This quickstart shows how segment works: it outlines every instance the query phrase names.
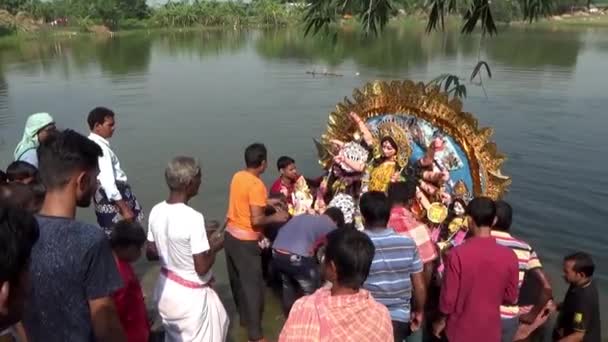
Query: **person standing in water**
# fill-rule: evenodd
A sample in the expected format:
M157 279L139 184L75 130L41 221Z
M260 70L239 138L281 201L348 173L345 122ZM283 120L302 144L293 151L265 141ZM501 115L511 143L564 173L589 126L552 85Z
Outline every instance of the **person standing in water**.
M113 136L115 129L115 114L112 110L102 107L96 107L89 114L87 120L91 132L89 138L97 144L102 150L103 154L99 159L99 168L100 172L98 178L99 186L95 194L94 199L95 208L98 224L105 230L107 235L110 235L113 225L121 220L143 222L143 212L141 207L130 187L126 174L121 167L119 159L112 149L108 140Z
M43 142L52 134L56 131L55 121L51 115L47 113L37 113L29 116L26 123L22 139L18 144L14 152L14 160L27 162L37 168L38 164L37 147Z
M289 218L289 214L285 211L277 211L274 215L266 216L264 211L267 204L267 190L260 177L265 171L267 167L267 149L263 144L255 143L246 148L244 156L246 166L244 170L239 171L233 176L230 186L229 204L227 216L225 240L224 244L229 278L232 292L239 314L242 326L246 326L249 341L266 341L262 331L262 319L264 299L264 287L261 252L258 242L263 238L263 228L269 224L286 222Z

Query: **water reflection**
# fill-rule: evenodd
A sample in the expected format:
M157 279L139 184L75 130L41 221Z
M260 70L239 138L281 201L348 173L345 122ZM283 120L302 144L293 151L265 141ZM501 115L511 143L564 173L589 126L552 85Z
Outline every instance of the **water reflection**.
M490 59L512 66L529 68L548 67L563 67L570 70L576 66L577 58L581 49L584 45L584 38L582 33L578 31L565 31L558 34L554 32L542 30L523 30L509 30L495 38L487 39L485 43L485 51Z
M349 59L361 67L372 68L387 72L402 72L417 66L425 65L436 59L450 59L458 57L470 58L478 55L480 43L480 35L464 36L455 31L442 33L426 34L423 28L405 27L388 29L378 38L366 39L354 32L344 32L337 35L337 40L321 37L304 37L301 31L265 31L256 43L256 49L260 56L269 59L291 59L316 63L322 62L330 66L337 66ZM576 31L568 31L557 35L553 32L538 30L504 29L499 36L484 40L481 51L491 60L509 65L532 68L553 66L571 68L575 67L580 48L584 45L582 34Z
M188 31L178 32L158 33L153 35L159 49L159 51L172 57L185 56L203 58L210 55L231 54L235 53L244 48L251 33L239 30L206 30L202 31Z

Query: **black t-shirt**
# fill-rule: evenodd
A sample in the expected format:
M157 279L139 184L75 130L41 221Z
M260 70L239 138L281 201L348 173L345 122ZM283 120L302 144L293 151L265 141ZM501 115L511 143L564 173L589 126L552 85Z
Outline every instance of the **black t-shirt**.
M600 313L599 309L598 292L594 281L583 287L578 287L570 286L565 297L560 313L557 326L557 331L563 330L561 337L569 335L575 332L585 332L583 342L600 342L601 337Z
M35 342L93 341L94 337L88 301L109 296L123 285L114 260L109 243L101 228L69 219L48 217L38 217L40 236L32 251L30 272L32 288L23 321L29 340Z

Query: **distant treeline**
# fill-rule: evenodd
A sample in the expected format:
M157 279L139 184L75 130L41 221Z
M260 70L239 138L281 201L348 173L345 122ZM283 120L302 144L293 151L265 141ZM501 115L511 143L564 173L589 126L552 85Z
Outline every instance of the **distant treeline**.
M123 29L153 27L186 27L200 25L206 26L241 25L257 24L262 25L285 25L295 21L299 21L302 11L302 6L289 5L277 0L254 0L249 3L237 1L170 1L165 5L154 7L148 6L144 0L0 0L0 8L5 10L14 15L25 12L39 22L55 26L78 26L85 27L97 24L102 24L112 29Z
M300 22L306 9L306 0L297 3L285 0L256 0L246 3L240 1L170 0L164 5L152 7L148 6L145 0L0 0L0 10L5 10L12 14L26 13L39 23L55 26L68 26L86 29L94 25L104 25L113 30L159 27L224 26L266 25L279 26ZM510 22L522 19L521 5L523 0L494 0L490 4L494 18L498 22ZM425 13L427 0L395 0L391 2L393 16ZM553 12L564 12L564 9L590 5L592 0L552 0ZM1 32L11 31L4 28L0 27ZM458 4L466 4L466 1L459 1ZM4 23L0 17L0 26ZM600 2L608 0L596 0Z

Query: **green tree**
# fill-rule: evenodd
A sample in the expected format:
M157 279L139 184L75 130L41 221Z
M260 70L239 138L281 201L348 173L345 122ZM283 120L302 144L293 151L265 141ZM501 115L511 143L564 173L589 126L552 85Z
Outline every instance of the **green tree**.
M329 26L338 22L345 14L351 14L358 18L366 34L377 34L382 31L387 23L394 15L395 2L391 0L310 0L310 5L305 16L306 28L306 33L312 32L316 33L322 30L327 30ZM440 30L444 29L446 16L451 13L462 14L462 21L461 32L467 34L472 33L479 23L484 35L498 33L492 9L492 0L429 0L428 5L427 31ZM513 0L518 1L523 19L530 21L537 20L540 16L547 15L550 11L553 0ZM504 2L512 0L494 0Z

